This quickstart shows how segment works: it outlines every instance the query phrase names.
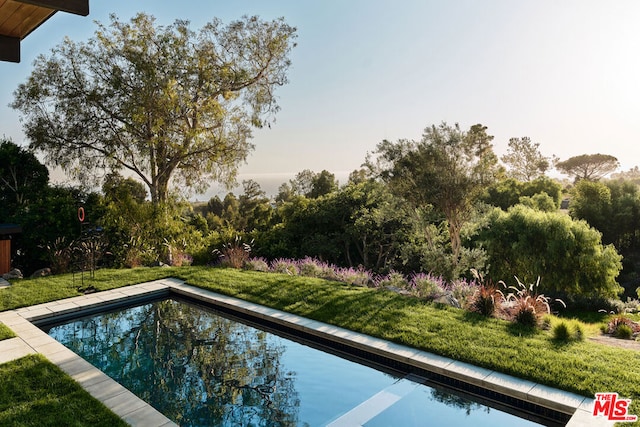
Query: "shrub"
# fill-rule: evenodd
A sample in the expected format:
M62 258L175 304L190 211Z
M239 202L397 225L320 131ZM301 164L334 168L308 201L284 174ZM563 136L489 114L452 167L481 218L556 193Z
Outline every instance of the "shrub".
M483 315L489 317L493 316L501 305L504 299L503 293L492 284L483 284L478 287L471 299L469 305L469 310Z
M429 300L437 299L445 293L446 284L442 277L438 277L423 273L419 273L413 275L409 284L410 290L413 295L417 297Z
M513 271L518 271L521 277L527 282L533 281L540 270L545 272L544 292L574 296L583 295L615 298L623 290L615 281L622 267L621 257L612 245L603 245L600 232L583 221L572 220L569 216L556 212L544 212L517 205L505 212L497 209L487 216L488 226L480 230L475 240L485 249L489 259L489 272L492 277L509 277Z
M366 269L343 268L334 269L335 279L347 284L361 286L367 286L373 282L372 276Z
M69 270L72 258L72 247L73 243L67 243L65 237L59 237L55 239L54 243L46 246L47 251L52 272L55 274L60 274L68 272Z
M489 317L494 315L505 299L504 295L492 282L485 283L483 275L477 269L471 269L471 273L480 284L477 288L470 300L469 305L469 310L483 315Z
M537 293L540 282L539 276L536 282L527 286L520 281L516 276L517 286L511 286L506 288L511 291L505 298L505 314L507 318L517 323L527 327L534 327L538 326L542 317L551 312L549 303L551 299L542 294ZM563 305L565 304L560 300L554 300L559 302ZM504 282L500 282L505 286Z
M303 276L312 277L323 277L323 275L326 270L327 265L313 258L309 257L306 257L299 261L298 262L299 274Z
M631 339L634 334L640 333L640 325L627 317L622 315L619 315L612 317L608 323L605 332L617 338L626 339Z
M562 342L566 343L572 341L580 341L584 340L584 330L582 326L579 322L573 321L566 321L562 320L554 325L551 330L554 341Z
M624 339L631 339L633 335L633 329L629 326L625 324L620 324L615 330L613 336L617 338Z
M523 326L530 328L535 328L538 324L540 318L539 314L534 307L528 300L520 300L516 305L514 312L513 310L512 318L514 322Z
M406 290L408 288L409 284L406 278L400 273L396 271L392 271L385 276L381 276L374 282L376 287L383 288L394 288L402 290Z
M249 258L251 250L251 244L242 242L242 238L237 234L233 241L223 244L222 249L214 249L213 254L218 256L222 265L223 265L238 269L243 268L245 263Z
M447 285L447 290L459 303L461 307L468 307L471 300L477 289L478 285L475 281L468 281L465 279L459 279L454 281Z
M260 257L256 257L258 258L251 258L245 262L244 267L246 269L256 271L267 272L270 270L269 265L265 259Z
M571 335L569 327L567 323L562 321L552 327L552 331L553 339L557 341L563 342L567 342L571 340Z
M585 336L584 329L582 325L578 323L577 322L574 326L573 336L576 341L583 341Z
M292 275L299 275L299 269L296 261L288 259L282 258L274 260L271 264L271 270L278 273L282 273Z

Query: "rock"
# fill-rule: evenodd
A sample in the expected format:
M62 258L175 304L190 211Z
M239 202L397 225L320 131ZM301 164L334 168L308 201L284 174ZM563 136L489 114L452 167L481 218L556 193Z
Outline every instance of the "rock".
M170 266L166 264L161 261L154 261L151 265L151 267L168 267Z
M434 303L438 303L442 304L449 305L456 308L461 308L461 306L458 300L452 295L447 293L433 300Z
M22 272L18 269L13 269L6 273L1 277L6 280L17 279L21 279L24 277L23 276Z
M51 275L52 273L50 268L44 268L37 270L29 277L32 278L45 277Z
M385 289L402 295L410 295L410 292L407 291L403 289L393 286L386 286Z

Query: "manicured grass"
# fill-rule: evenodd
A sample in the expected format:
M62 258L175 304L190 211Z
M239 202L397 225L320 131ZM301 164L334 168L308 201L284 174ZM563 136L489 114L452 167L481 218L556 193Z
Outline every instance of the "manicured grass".
M0 426L88 426L97 427L128 426L124 422L101 403L86 392L70 377L42 356L33 355L0 365Z
M101 270L90 283L98 289L108 289L123 285L172 276L186 280L189 284L378 337L543 384L591 397L597 392L618 392L621 396L633 399L630 414L640 414L640 352L615 348L587 341L562 344L553 340L550 332L524 329L504 321L487 318L458 309L430 304L391 292L344 285L324 280L270 273L201 267L188 267L175 269ZM30 305L36 302L29 299L37 296L38 302L78 294L76 289L68 283L72 277L68 276L22 281L2 292L16 293L20 298L6 294L0 301L2 309L13 308L12 304ZM65 292L54 293L37 290L50 287L65 288Z
M445 306L437 306L391 292L348 286L322 280L248 271L194 268L179 270L177 275L194 285L353 330L501 372L591 397L597 392L614 391L631 399L640 397L640 352L615 348L586 341L559 345L547 331L522 329L508 322L482 316Z
M77 296L83 294L82 290L92 286L98 291L107 290L123 286L169 277L175 275L176 269L167 267L157 268L143 268L112 270L96 270L95 278L91 279L88 273L74 275L70 274L33 279L15 280L10 287L0 289L0 311L38 304L55 300Z
M2 340L10 338L15 337L15 335L12 330L8 328L8 327L1 323L0 324L0 340Z

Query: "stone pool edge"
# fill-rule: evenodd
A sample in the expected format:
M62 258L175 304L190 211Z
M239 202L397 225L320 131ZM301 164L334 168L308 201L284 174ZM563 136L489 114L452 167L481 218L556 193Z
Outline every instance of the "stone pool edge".
M0 363L31 353L40 353L76 380L82 387L112 410L126 422L135 427L168 427L177 425L109 377L42 331L31 323L90 309L99 308L135 299L142 301L167 294L174 293L219 306L302 331L323 338L330 338L341 343L443 375L568 414L574 414L566 426L610 426L614 424L603 417L593 417L594 399L567 392L422 351L327 324L188 285L179 279L169 278L8 311L0 312L0 321L13 330L17 337L9 340L0 341Z

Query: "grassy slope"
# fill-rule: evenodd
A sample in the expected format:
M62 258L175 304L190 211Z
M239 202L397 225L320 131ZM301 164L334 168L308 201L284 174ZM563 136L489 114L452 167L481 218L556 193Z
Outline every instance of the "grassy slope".
M296 314L407 345L441 355L587 396L593 397L595 392L617 391L620 395L640 399L640 370L631 368L640 365L640 352L614 348L586 341L563 345L555 343L547 332L524 330L504 321L489 319L461 310L436 306L390 292L383 292L361 287L350 287L322 280L235 270L218 270L193 268L180 271L177 275L195 285Z
M592 397L595 392L614 391L633 400L631 413L640 414L640 367L640 352L614 348L586 341L562 345L555 343L547 332L522 330L507 322L485 318L460 310L426 304L418 300L393 293L358 287L351 287L323 280L267 273L198 267L176 269L168 268L125 270L103 270L96 272L96 280L84 280L100 290L172 276L187 280L190 284L378 337L569 391ZM0 310L78 295L79 280L72 284L71 275L32 280L18 281L11 288L0 291Z

